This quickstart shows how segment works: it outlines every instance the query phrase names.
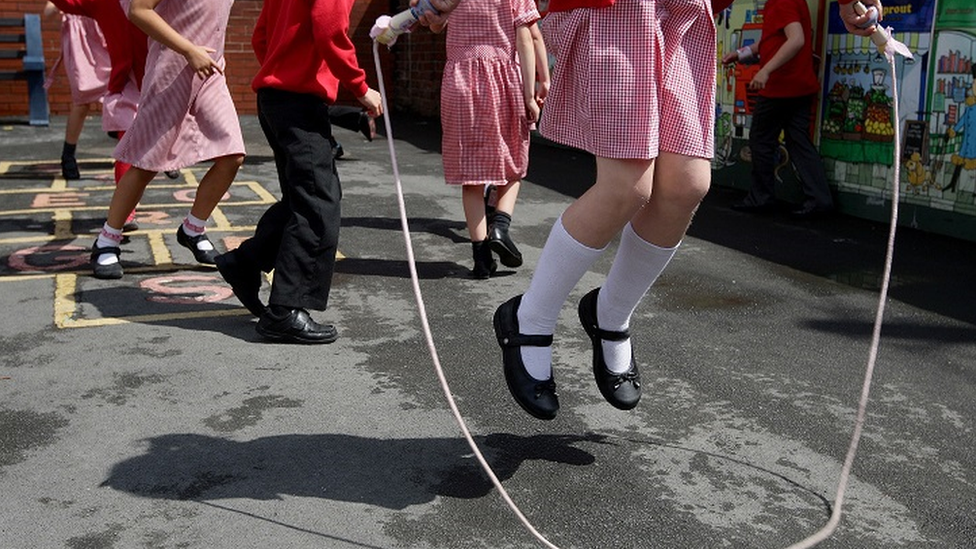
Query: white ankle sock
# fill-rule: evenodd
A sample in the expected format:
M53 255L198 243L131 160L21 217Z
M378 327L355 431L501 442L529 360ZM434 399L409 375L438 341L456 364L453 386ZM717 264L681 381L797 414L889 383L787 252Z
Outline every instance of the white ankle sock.
M188 213L182 224L184 233L192 237L201 235L205 233L207 220L202 220ZM208 251L213 250L213 245L208 239L199 241L196 246L200 251Z
M611 331L622 331L628 328L631 316L642 299L672 258L677 248L662 248L644 240L635 231L629 223L622 232L619 246L608 276L598 295L597 304L597 317L598 325L601 329ZM630 369L632 353L631 340L627 339L622 341L602 341L604 358L610 372L621 373Z
M518 312L519 330L524 335L550 335L554 333L560 311L566 299L579 280L605 249L594 249L581 244L565 230L560 216L554 225L543 249L529 287L522 298ZM534 379L545 380L551 375L551 347L522 346L520 351L527 371Z
M96 240L95 245L100 248L113 247L119 247L122 239L122 229L116 229L109 226L106 221ZM96 262L100 265L108 265L116 263L120 260L115 254L109 253L102 253L96 258Z

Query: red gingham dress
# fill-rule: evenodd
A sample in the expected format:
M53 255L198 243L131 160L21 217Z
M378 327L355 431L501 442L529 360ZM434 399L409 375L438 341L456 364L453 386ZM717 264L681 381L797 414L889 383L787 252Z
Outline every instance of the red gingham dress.
M441 87L442 157L445 180L450 185L474 184L503 185L524 178L528 167L529 123L526 117L515 45L516 27L534 23L540 18L532 0L479 0L463 2L452 12L447 30L447 58Z
M215 73L204 81L197 77L183 56L151 39L138 111L132 124L115 149L115 159L149 171L164 171L175 170L217 157L245 153L239 119L223 73ZM162 0L154 10L172 27L191 42L217 50L212 55L223 69L224 36L233 0L186 1L182 0Z
M589 152L599 157L623 159L654 159L660 150L695 157L710 158L713 153L714 102L716 69L715 31L709 0L617 0L612 7L597 9L577 9L566 12L549 12L541 25L548 50L556 57L552 83L540 125L540 132L548 139Z

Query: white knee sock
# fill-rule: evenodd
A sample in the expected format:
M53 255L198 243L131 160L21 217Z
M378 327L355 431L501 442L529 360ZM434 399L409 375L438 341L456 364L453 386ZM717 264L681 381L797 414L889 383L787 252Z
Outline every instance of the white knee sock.
M560 218L554 224L540 257L529 287L522 298L518 313L520 333L528 335L550 335L554 333L560 311L566 299L577 283L604 250L587 247L576 240L565 229ZM527 372L534 378L542 380L551 376L551 347L522 346L521 353Z
M106 221L96 240L95 245L100 248L113 247L119 247L122 239L122 229L116 229L109 226ZM118 258L115 254L109 253L103 253L96 258L96 262L100 265L106 265L113 264L118 262Z
M622 331L628 328L631 316L639 303L672 258L677 248L662 248L643 240L634 230L631 224L627 224L622 233L619 247L607 278L598 295L597 304L597 321L601 329L611 331ZM604 357L608 369L612 372L621 373L627 371L630 367L632 353L630 338L622 341L602 341Z

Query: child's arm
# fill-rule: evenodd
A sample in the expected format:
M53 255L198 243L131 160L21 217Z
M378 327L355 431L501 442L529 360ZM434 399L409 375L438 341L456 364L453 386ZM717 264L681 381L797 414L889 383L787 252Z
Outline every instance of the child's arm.
M50 17L55 14L59 11L57 7L51 1L47 1L44 7L43 12L44 17Z
M129 10L129 19L150 37L185 57L188 63L197 75L204 79L210 76L215 72L222 73L221 69L211 56L216 50L193 44L177 32L153 10L161 0L132 0Z
M549 63L547 51L542 35L537 23L533 23L530 27L534 45L536 64L536 100L541 109L544 103L547 96L550 84Z
M531 32L528 24L516 28L516 47L519 58L523 89L523 97L526 109L526 116L530 122L537 122L539 115L540 109L535 97L536 68L535 49Z

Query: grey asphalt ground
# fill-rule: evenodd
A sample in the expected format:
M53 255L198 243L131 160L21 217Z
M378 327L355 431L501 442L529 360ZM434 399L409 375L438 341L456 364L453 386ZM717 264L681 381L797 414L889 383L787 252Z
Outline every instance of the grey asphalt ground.
M386 141L336 129L347 155L337 165L344 187L341 252L328 309L315 318L338 325L340 340L328 346L290 346L261 342L249 317L214 270L195 265L173 234L205 164L153 182L139 210L142 229L124 246L125 279L98 281L87 274L87 249L105 215L112 188L109 157L113 144L90 119L78 150L85 179L65 185L56 177L65 119L56 117L49 129L0 123L0 258L0 548L516 548L541 546L508 509L471 454L440 390L414 301ZM442 183L437 122L398 114L391 119L417 265L436 348L460 411L493 469L527 518L551 542L563 548L782 548L811 534L827 521L853 427L877 301L887 228L882 224L844 217L798 222L785 215L756 218L727 208L741 193L717 184L703 204L687 240L633 319L634 342L646 393L637 410L622 413L603 402L592 380L589 343L576 319L575 302L601 283L612 259L612 249L585 275L562 312L553 350L562 408L554 422L538 422L517 407L506 390L490 318L497 304L526 289L550 226L593 177L592 157L536 141L512 229L527 264L484 282L467 278L471 260L458 191ZM902 229L869 410L839 529L823 548L968 548L976 545L976 244ZM253 116L242 119L250 154L209 232L219 247L232 246L247 234L278 190L272 158Z

